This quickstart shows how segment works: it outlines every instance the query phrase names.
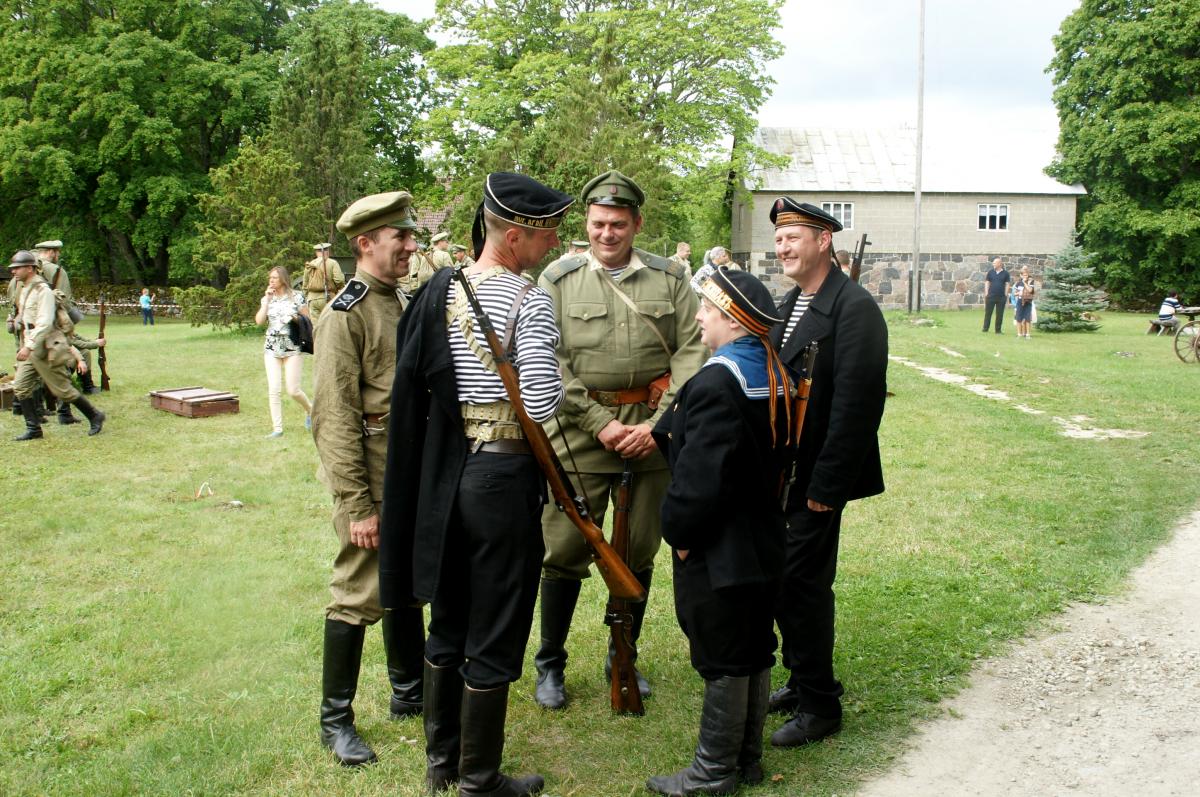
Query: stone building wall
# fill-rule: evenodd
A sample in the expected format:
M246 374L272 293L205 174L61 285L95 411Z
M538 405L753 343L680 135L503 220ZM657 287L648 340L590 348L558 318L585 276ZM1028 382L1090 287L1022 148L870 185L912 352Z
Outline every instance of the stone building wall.
M991 267L992 258L985 255L962 254L922 253L921 258L921 309L969 309L984 306L984 275ZM870 253L864 257L860 282L884 309L906 309L908 304L910 254L892 253ZM736 261L750 264L750 270L766 284L778 302L795 284L783 274L782 265L772 255L744 253L732 253ZM1033 277L1040 283L1044 277L1046 266L1053 263L1053 256L1044 254L1004 255L1005 267L1015 280L1023 266L1028 266Z

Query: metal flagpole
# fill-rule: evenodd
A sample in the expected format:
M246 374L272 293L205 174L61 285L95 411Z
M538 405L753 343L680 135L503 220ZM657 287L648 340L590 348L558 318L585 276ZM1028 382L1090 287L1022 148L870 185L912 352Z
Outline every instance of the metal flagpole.
M915 302L917 312L920 312L920 272L921 193L922 187L923 124L924 64L925 29L925 0L919 0L918 67L917 104L917 122L914 185L914 221L912 262L910 266L910 277L908 311L913 312Z

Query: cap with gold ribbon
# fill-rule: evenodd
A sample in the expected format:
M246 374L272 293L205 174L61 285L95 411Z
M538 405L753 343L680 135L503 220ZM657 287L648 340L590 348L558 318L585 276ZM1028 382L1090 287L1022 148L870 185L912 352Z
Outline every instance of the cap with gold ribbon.
M512 224L533 229L557 229L566 211L575 201L574 197L549 187L526 175L507 172L496 172L488 175L484 182L483 200L477 209L472 231L472 240L475 258L481 257L486 231L483 221L485 213Z
M780 197L773 203L770 213L770 219L776 229L787 226L800 225L833 232L840 232L844 226L835 218L820 208L808 203L799 203L789 197Z

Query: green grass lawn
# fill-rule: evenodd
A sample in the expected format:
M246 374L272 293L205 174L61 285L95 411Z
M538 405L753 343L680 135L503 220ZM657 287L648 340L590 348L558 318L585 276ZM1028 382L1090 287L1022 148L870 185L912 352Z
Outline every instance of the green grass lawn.
M167 321L145 329L132 319L113 318L109 325L112 391L93 398L110 417L101 436L87 438L84 426L47 425L43 441L18 444L19 418L3 415L0 566L6 581L0 607L0 794L295 794L416 795L425 765L420 720L388 722L386 676L378 632L370 631L357 704L360 730L380 755L380 764L358 772L338 768L317 742L321 626L334 543L329 498L314 477L316 457L298 406L285 400L285 436L263 440L270 428L259 336L217 333ZM980 333L981 312L930 314L935 326L914 326L902 315L889 316L892 353L918 365L942 368L1008 394L1008 401L983 397L893 361L881 438L888 492L850 506L844 522L840 573L837 669L847 688L844 732L807 750L767 750L764 764L774 781L744 793L770 795L847 793L862 779L888 766L918 721L938 713L937 701L962 687L975 659L996 653L1069 602L1119 593L1125 577L1195 504L1196 422L1200 415L1200 366L1178 362L1166 337L1144 336L1145 316L1107 314L1097 334L1015 336ZM587 582L570 641L570 706L561 713L544 713L532 705L532 663L511 692L506 769L544 773L550 795L642 795L645 777L685 766L694 745L702 689L673 616L669 579L659 576L648 615L640 662L656 688L644 718L612 717L602 670L606 639L601 580ZM190 385L226 389L241 395L241 414L189 420L151 409L149 390ZM1130 440L1066 438L1059 420L1077 417L1079 426L1147 432ZM194 498L205 481L215 495Z

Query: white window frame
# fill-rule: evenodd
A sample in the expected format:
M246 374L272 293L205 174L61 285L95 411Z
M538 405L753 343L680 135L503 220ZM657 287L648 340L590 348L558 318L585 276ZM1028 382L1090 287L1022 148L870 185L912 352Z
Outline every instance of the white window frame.
M828 213L840 222L843 226L843 230L852 230L854 218L854 202L822 202L821 207L824 212Z
M1011 217L1010 203L977 203L977 229L981 231L996 232L1007 232L1010 228L1009 222Z

